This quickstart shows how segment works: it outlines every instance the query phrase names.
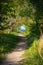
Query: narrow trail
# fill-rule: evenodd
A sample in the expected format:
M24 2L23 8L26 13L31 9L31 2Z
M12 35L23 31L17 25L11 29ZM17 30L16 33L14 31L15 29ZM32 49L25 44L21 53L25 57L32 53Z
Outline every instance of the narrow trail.
M13 52L12 52L8 54L7 55L6 59L3 61L2 65L21 65L23 63L20 61L24 59L23 54L24 56L24 52L27 47L26 42L27 38L25 37L22 36L24 35L19 34L20 38L20 41L18 42L16 47Z

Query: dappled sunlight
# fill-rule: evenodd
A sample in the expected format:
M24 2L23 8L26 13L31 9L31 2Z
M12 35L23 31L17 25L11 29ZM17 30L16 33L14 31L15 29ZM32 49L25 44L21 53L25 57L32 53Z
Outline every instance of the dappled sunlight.
M30 24L29 27L30 33L26 36L27 38L27 44L28 46L26 50L25 51L25 60L23 61L23 65L31 65L29 64L33 65L37 64L36 65L41 63L42 64L43 64L43 60L41 60L41 58L39 54L38 47L39 49L39 43L40 35L38 31L37 30L36 24Z
M39 41L38 40L34 40L34 41L31 46L30 48L29 46L27 50L26 48L25 55L25 60L23 61L23 65L31 65L29 64L33 65L37 64L35 65L40 64L38 65L43 64L43 61L40 56L38 51L39 45Z
M1 0L0 3L0 64L3 65L43 65L43 59L42 58L43 54L42 50L43 52L43 46L42 41L43 43L43 37L42 39L43 35L43 1L41 0Z
M19 61L20 61L25 58L24 57L22 57L24 55L24 52L27 49L27 44L26 44L27 38L23 36L19 36L20 35L16 36L12 34L2 34L0 36L1 37L2 44L1 44L0 48L1 48L0 53L1 53L1 56L3 54L4 55L5 53L6 57L4 56L6 58L4 59L3 63L0 64L5 65L7 63L7 64L13 64L13 63L17 65L19 64ZM3 50L2 50L2 47L3 47ZM1 51L3 52L1 53ZM2 36L4 36L2 37ZM22 34L21 34L22 35ZM3 37L4 37L4 38ZM9 43L8 43L9 42ZM10 62L11 62L11 63Z
M6 56L6 54L12 52L15 48L18 41L18 36L16 36L13 34L9 34L5 33L7 34L4 33L0 33L0 64L2 61Z

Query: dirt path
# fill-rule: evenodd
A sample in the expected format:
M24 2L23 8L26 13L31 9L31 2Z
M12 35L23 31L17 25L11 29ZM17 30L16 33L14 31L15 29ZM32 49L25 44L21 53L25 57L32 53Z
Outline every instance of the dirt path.
M26 41L27 38L25 37L22 36L24 35L20 35L21 37L20 36L20 41L18 42L16 47L12 53L7 54L7 56L5 60L4 60L2 65L19 65L23 62L19 62L24 59L23 54L24 56L24 50L27 48Z

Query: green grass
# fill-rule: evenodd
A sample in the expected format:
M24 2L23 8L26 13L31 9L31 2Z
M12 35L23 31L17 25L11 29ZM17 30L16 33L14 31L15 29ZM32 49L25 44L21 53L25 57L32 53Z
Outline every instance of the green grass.
M30 24L29 29L29 34L25 36L28 38L27 41L28 48L25 50L25 59L23 60L23 64L21 65L43 65L43 60L40 56L39 51L39 46L40 40L39 42L40 36L39 30L37 30L37 28L36 24Z
M38 47L39 49L39 42L40 44L39 38L40 40L40 34L38 29L37 31L37 27L36 24L30 24L29 28L29 32L30 32L26 37L28 38L27 41L28 48L25 50L25 59L23 60L23 64L21 65L43 65L43 60L40 56L39 53L38 49L39 51Z
M38 47L39 49L39 36L34 34L30 34L29 33L27 42L28 46L28 49L25 50L25 60L23 61L23 65L43 65L43 58L42 60L39 54Z
M4 57L5 59L6 54L12 52L16 46L16 45L18 41L18 36L17 36L13 34L1 33L0 34L0 63L2 59L3 60Z
M29 28L28 26L29 30L29 31L24 32L20 32L28 38L27 41L28 48L25 50L25 59L23 60L23 64L21 65L43 65L43 59L41 59L41 58L38 51L39 45L39 37L40 39L39 29L37 32L37 29L36 24L30 24ZM0 63L2 59L3 61L3 58L5 58L7 53L8 53L12 52L14 48L15 48L18 41L19 40L17 34L19 33L15 32L10 32L12 33L0 33Z
M16 36L19 34L16 32L10 32L10 34L12 34Z

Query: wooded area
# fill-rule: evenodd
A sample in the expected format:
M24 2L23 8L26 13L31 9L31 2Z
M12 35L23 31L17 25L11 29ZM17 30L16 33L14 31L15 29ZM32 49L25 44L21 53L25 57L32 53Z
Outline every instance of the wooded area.
M43 65L43 46L42 48L43 44L43 41L42 42L41 39L43 40L43 4L43 0L0 0L0 63L3 62L1 60L3 60L4 55L8 53L14 48L16 47L16 44L18 41L19 40L17 35L19 34L17 33L22 33L24 36L28 38L27 41L28 49L25 51L26 55L26 59L22 62L24 62L23 65ZM20 26L23 26L24 25L26 29L26 31L22 32L24 31L19 30Z

